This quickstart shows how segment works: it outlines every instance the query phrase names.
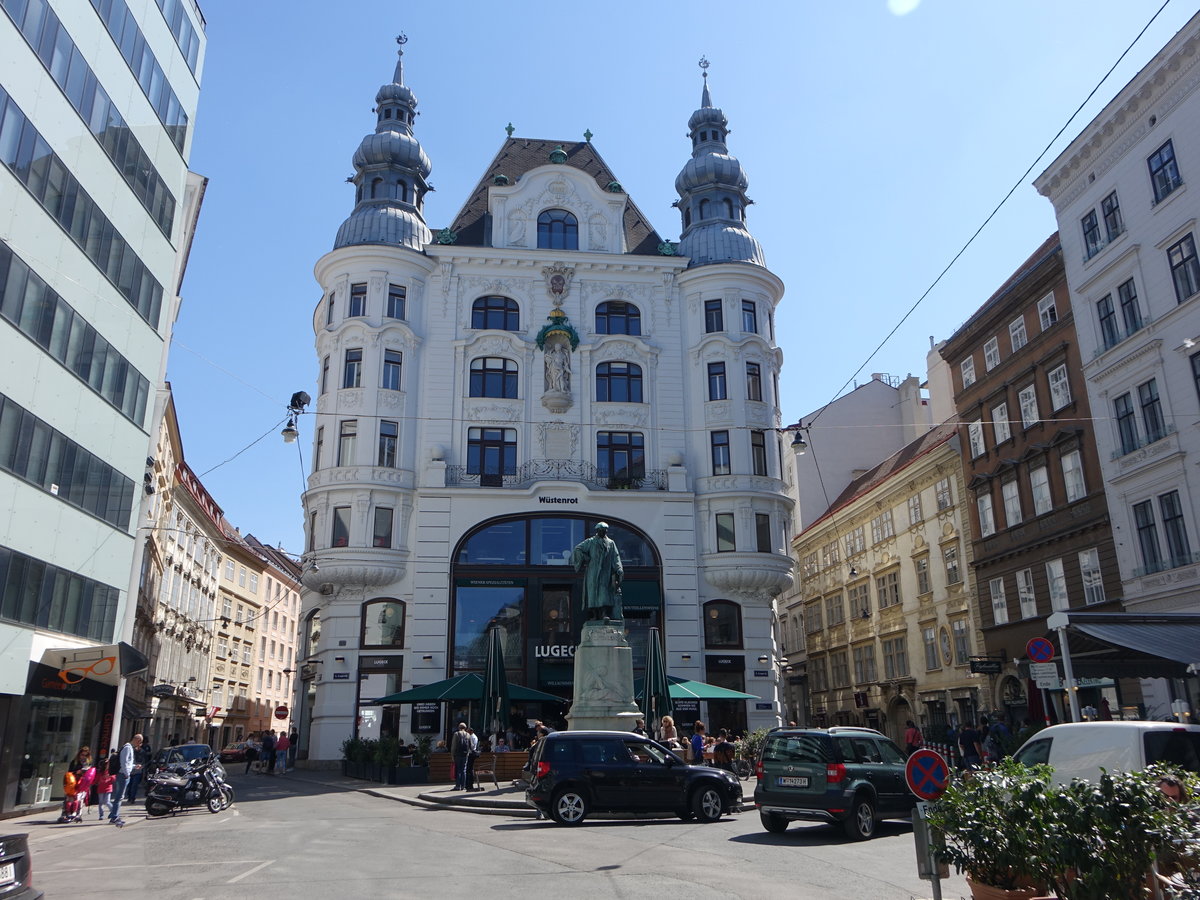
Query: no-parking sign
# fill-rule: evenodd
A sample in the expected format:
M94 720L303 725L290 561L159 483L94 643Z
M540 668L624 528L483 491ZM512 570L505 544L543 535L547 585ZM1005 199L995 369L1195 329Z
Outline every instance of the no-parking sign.
M921 748L914 752L907 761L905 772L907 784L911 792L921 800L935 800L943 794L949 780L950 770L944 758L937 752L927 748Z

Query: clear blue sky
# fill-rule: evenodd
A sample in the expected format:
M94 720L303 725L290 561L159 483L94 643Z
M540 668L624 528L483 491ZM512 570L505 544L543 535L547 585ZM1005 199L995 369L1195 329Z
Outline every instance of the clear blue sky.
M530 2L439 4L368 0L269 2L206 0L208 47L190 165L210 181L182 293L184 300L169 364L187 459L198 474L234 455L279 420L293 391L316 393L317 364L310 320L320 292L311 271L353 205L351 154L374 125L372 98L393 71L396 33L406 31L405 75L420 102L416 131L434 166L425 217L434 230L450 223L513 123L517 136L577 141L585 132L663 237L679 238L673 179L690 155L685 125L702 91L697 59L708 56L712 96L731 121L730 149L750 175L748 224L787 289L777 320L777 338L785 353L783 418L788 423L833 398L1016 181L1160 7L1163 0L1011 0L988 4L959 0L656 4L617 1L590 8ZM949 274L862 373L922 374L930 336L949 336L1055 228L1052 206L1028 184L1196 11L1194 3L1171 0L1123 63ZM274 429L267 438L203 479L233 524L293 553L302 549L301 472L295 447L284 445ZM306 419L300 444L308 467L312 429Z

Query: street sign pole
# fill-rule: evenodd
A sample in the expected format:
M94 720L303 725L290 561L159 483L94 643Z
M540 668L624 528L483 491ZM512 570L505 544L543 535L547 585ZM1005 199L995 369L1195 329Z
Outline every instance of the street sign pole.
M937 859L937 843L928 819L928 801L917 801L913 817L913 830L918 872L918 877L931 882L932 900L942 900L940 879L948 875L948 867Z

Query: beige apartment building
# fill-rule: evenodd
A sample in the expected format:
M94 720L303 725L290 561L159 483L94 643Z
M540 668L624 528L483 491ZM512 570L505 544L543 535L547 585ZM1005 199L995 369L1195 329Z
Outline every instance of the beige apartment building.
M819 726L858 724L877 728L901 743L906 720L912 719L922 726L928 739L940 739L949 724L978 716L987 693L987 676L973 674L982 647L970 584L970 546L958 436L952 421L929 431L852 481L824 514L796 537L793 548L800 565L800 589L782 615L786 647L805 645L810 723Z

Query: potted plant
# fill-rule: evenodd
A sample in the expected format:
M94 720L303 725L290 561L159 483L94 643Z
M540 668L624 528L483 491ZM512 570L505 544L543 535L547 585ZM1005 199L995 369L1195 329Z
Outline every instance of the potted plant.
M343 757L342 764L343 775L355 778L367 778L366 768L370 755L370 748L366 740L356 737L351 737L344 741L341 748Z
M972 772L952 780L943 796L930 807L929 820L942 842L941 857L966 875L975 900L1028 900L1044 892L1037 880L1041 870L1037 862L1048 833L1045 829L1045 796L1049 787L1051 770L1046 766L1026 767L1008 758L989 771Z

